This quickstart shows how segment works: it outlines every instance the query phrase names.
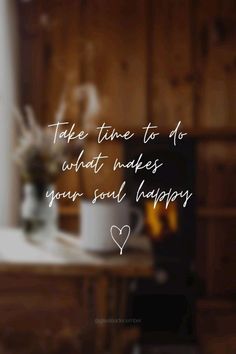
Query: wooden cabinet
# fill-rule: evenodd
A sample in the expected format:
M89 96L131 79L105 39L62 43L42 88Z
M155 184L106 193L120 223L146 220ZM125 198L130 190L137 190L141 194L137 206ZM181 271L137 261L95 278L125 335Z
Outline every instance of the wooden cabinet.
M102 257L85 252L73 238L59 234L54 245L54 251L49 251L39 246L32 245L18 230L1 230L0 241L1 251L0 272L0 347L1 353L14 354L70 353L103 354L107 352L114 354L126 352L126 347L138 340L140 323L130 323L128 327L124 321L128 308L130 282L135 279L142 278L148 279L153 276L153 261L150 246L147 239L139 238L131 251L124 254L121 261L119 254ZM18 247L21 251L20 255L14 250ZM10 246L17 243L16 248Z

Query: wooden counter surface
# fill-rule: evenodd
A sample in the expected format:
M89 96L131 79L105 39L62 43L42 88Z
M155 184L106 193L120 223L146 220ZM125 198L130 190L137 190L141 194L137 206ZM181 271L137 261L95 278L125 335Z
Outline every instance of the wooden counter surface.
M123 329L122 325L117 326L107 323L107 319L126 319L128 299L131 294L129 286L132 281L140 277L151 277L153 268L151 248L147 238L134 236L129 239L122 256L119 255L119 249L111 254L98 254L86 252L81 248L79 238L59 233L53 242L42 245L37 245L28 241L20 230L8 229L1 229L0 234L0 345L7 349L9 343L13 343L14 353L25 353L29 340L36 350L44 345L48 347L57 345L60 349L65 340L73 347L73 352L84 353L86 347L86 353L105 353L109 347L109 352L116 353L111 347L117 348L125 343L121 338ZM137 336L138 328L131 326L129 330ZM125 338L129 336L126 329Z
M127 277L143 277L152 275L153 263L151 248L148 240L144 237L137 236L130 239L126 247L122 256L119 255L119 249L115 252L107 254L100 254L88 252L82 249L78 238L58 232L57 238L50 244L40 245L34 244L28 241L20 230L14 229L2 229L0 232L0 272L15 273L30 273L50 275L74 275L88 274L94 275L97 273L106 272Z

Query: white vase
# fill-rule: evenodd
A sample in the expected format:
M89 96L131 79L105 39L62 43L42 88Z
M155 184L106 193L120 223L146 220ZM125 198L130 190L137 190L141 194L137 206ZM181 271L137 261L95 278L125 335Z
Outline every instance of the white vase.
M50 208L49 202L45 195L46 195L46 191L50 191L54 189L52 186L45 187L45 191L40 196L35 185L33 184L24 184L24 195L21 207L21 215L23 223L25 234L32 242L43 243L47 243L52 241L56 237L58 225L58 209L56 201Z

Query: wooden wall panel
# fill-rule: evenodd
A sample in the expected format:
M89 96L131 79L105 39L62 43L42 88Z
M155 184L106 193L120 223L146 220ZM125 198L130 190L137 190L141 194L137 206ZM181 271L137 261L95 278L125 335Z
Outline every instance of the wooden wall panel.
M220 142L213 142L211 143L200 143L198 151L198 164L197 168L198 172L197 179L197 190L198 204L199 206L215 208L229 207L234 208L236 207L236 193L235 189L236 171L236 144L233 142L218 143Z
M230 335L218 336L216 335L206 339L203 343L205 349L204 353L211 354L234 354L236 351L236 337L235 333L234 333ZM235 328L236 322L236 318L231 315L230 318L233 327L234 326ZM220 318L223 322L228 321L229 321L227 317L225 318Z
M191 126L193 123L193 86L194 76L192 58L192 40L191 36L192 32L191 1L187 0L156 0L152 1L151 18L151 39L150 68L150 109L151 119L159 126L164 126L171 127L181 120L185 126Z
M236 222L234 217L221 217L217 218L211 217L211 218L202 220L198 222L197 253L197 268L200 279L208 296L234 295L236 291L236 260L235 256L236 252Z
M62 171L58 181L57 188L57 190L61 192L67 191L71 191L72 193L76 192L80 192L79 181L80 174L79 170L77 173L74 169L70 169L72 170ZM78 204L78 200L74 202L68 199L63 199L59 202L61 206L75 206L75 208ZM75 157L72 161L69 159L65 159L66 162L71 161L68 163L76 163L77 158L76 160Z
M199 219L197 223L196 236L197 234L196 241L196 269L198 277L202 290L205 290L207 282L207 271L206 273L207 265L207 228L205 220L203 220Z
M236 224L235 219L228 218L228 219L209 220L206 225L207 235L207 267L206 271L207 277L207 291L208 295L231 295L236 293L236 260L235 256L236 252Z
M234 346L235 348L236 328L236 303L234 300L226 299L206 299L198 301L197 312L197 331L199 336L200 342L204 349L203 353L216 354L231 354L235 353L235 349L231 351L231 346L234 342Z
M22 1L18 0L20 13L21 63L22 103L31 103L42 121L52 120L63 89L67 86L67 97L69 109L68 116L70 120L77 120L79 116L79 108L72 98L73 87L85 80L95 81L104 100L103 120L120 127L129 126L137 127L143 124L147 119L152 120L160 126L172 126L180 119L186 125L191 126L195 117L199 125L205 127L236 126L236 67L235 63L236 51L236 5L234 0L149 0L113 0L69 0L52 0Z
M81 80L80 63L81 40L80 29L81 25L80 20L80 3L76 0L71 0L69 2L62 0L56 0L50 1L44 0L44 16L46 16L46 23L44 31L44 39L45 59L43 75L44 87L44 108L47 121L52 122L63 93L65 93L66 103L67 103L66 120L73 122L79 122L79 107L74 98L74 91L76 86L80 84Z
M30 2L20 2L19 6L22 26L27 28L27 34L22 33L22 59L24 66L22 71L23 93L22 102L33 104L42 122L52 121L63 90L67 89L67 101L69 109L67 118L72 121L79 120L79 107L73 99L73 88L83 81L93 81L97 86L104 103L101 121L105 120L115 126L123 127L125 126L136 127L145 123L146 117L147 48L147 3L143 0L118 0L114 1L104 0L83 1L77 0L66 1L62 0L39 0Z
M206 127L236 126L236 59L236 2L233 0L198 0L195 11L196 21L196 36L195 40L196 50L196 63L198 82L197 93L198 97L197 106L197 120L200 125Z
M20 46L20 58L19 67L20 87L21 101L22 105L30 104L35 111L39 120L41 120L42 114L42 105L44 89L44 84L42 78L42 74L44 70L43 49L43 27L41 26L39 14L43 12L43 0L39 0L35 2L28 2L18 1L18 9L20 16L19 26Z
M81 184L86 197L93 198L94 190L98 188L100 192L111 192L114 190L118 192L124 178L124 170L118 169L115 171L112 170L115 159L118 158L121 162L123 159L123 148L121 144L112 142L108 142L103 144L98 144L95 142L88 142L85 153L85 160L87 161L91 160L95 156L97 156L101 151L104 156L108 156L102 169L96 174L90 169L83 169L81 176Z
M55 115L58 105L63 93L66 93L67 106L68 106L66 118L70 121L79 121L79 109L78 105L74 99L73 93L75 88L81 81L80 62L80 48L81 44L80 29L80 2L76 0L70 0L69 7L67 1L61 0L38 0L29 2L19 2L21 38L21 67L22 95L21 100L23 104L31 104L36 112L39 120L43 124L54 121Z
M69 214L70 213L65 213L61 215L59 222L59 226L60 230L64 231L73 235L75 235L77 236L80 229L80 225L79 210L78 208L75 208L73 213Z
M197 175L197 188L196 192L198 209L197 258L199 277L204 281L208 295L216 295L231 294L236 292L236 284L234 280L236 277L236 263L235 259L236 245L235 241L236 237L236 225L235 221L236 199L235 185L236 175L236 144L233 142L205 142L199 144L198 150Z
M35 111L38 121L43 125L53 122L56 110L63 91L67 84L67 97L68 108L66 119L70 121L74 121L78 120L78 106L72 99L72 91L74 86L78 84L80 79L79 74L80 65L79 58L80 52L78 48L80 43L79 30L79 2L76 0L70 0L70 6L63 0L39 0L27 2L18 1L18 8L20 16L20 33L21 47L20 64L21 94L21 104L30 104ZM59 202L60 210L63 210L63 216L60 221L60 226L67 231L78 231L78 213L71 213L64 215L65 207L74 207L76 211L78 202L73 204L66 199ZM58 191L78 191L78 174L73 171L62 174L57 187Z
M103 98L104 104L104 110L102 120L117 127L122 127L126 126L135 127L139 127L145 123L146 117L146 88L147 66L146 35L147 25L147 2L144 0L118 0L114 1L106 0L83 1L82 11L84 26L84 38L91 43L94 54L93 62L95 69L87 68L87 79L95 81Z

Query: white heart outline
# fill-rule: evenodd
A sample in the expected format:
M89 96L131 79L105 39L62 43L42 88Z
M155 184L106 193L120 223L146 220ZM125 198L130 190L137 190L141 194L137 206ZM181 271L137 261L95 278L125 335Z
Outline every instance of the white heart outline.
M110 230L110 234L113 240L117 245L120 249L120 255L124 254L123 253L123 249L126 243L127 242L130 235L131 230L130 225L126 225L128 224L125 225L121 228L117 227L119 226L113 225L111 226ZM113 235L113 228L118 229L119 233L120 236L122 234L122 230L126 227L128 228L128 233L124 242L122 246L120 246L120 245L116 240Z

